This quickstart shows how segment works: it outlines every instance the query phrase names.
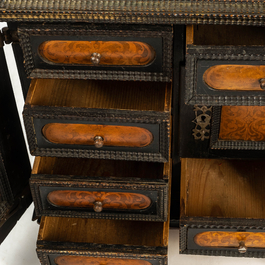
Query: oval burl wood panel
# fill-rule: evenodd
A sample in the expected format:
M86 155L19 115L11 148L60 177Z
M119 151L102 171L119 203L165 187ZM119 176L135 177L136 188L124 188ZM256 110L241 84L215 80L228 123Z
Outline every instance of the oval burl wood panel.
M208 232L204 232L197 234L194 238L194 242L198 245L204 247L239 247L239 242L244 242L246 247L253 248L265 248L265 233L261 232L234 232L212 231L206 231Z
M203 76L203 79L208 86L214 89L221 90L231 90L264 91L260 86L259 80L265 77L265 65L217 65L213 66L206 70Z
M91 60L94 52L100 54L100 60L99 65L109 65L138 66L144 66L150 64L155 58L156 54L154 48L147 43L135 41L63 41L57 40L55 41L48 41L44 42L40 45L38 50L41 57L46 61L56 64L79 65L89 65L93 64Z
M43 126L42 132L45 138L49 141L56 144L86 145L94 145L94 140L95 136L101 136L104 142L104 146L112 146L135 147L144 147L148 145L153 141L153 137L152 133L148 130L143 128L131 126L120 126L108 125L74 124L54 123L50 123Z
M47 200L52 204L59 207L84 208L88 207L93 207L94 202L101 202L104 209L130 209L137 210L144 209L148 208L151 204L151 199L146 196L142 194L137 193L115 192L80 191L70 190L57 190L50 192L47 196Z
M151 263L147 261L143 260L131 259L109 258L91 257L79 256L62 256L55 258L55 263L58 265L151 265Z
M221 118L219 134L219 140L229 140L256 141L265 141L265 106L223 106L221 113Z

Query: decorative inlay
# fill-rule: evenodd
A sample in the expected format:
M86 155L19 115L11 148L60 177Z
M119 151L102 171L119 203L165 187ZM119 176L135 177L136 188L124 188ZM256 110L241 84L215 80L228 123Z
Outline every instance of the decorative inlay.
M92 208L95 202L101 202L103 209L132 209L136 210L145 209L149 207L151 203L151 199L142 194L137 193L117 192L81 191L68 190L56 190L49 193L46 199L52 204L59 207L87 208Z
M95 145L95 137L99 136L103 138L104 146L115 146L138 147L144 147L150 144L153 140L153 134L147 129L134 126L121 126L107 125L85 124L58 123L57 123L48 123L43 127L42 132L46 139L53 143L60 144L88 145Z
M204 232L197 234L194 238L194 242L200 246L207 247L239 247L239 242L244 242L246 247L253 248L265 248L265 233L263 232L240 232L218 231L206 231L208 232Z
M250 90L248 91L262 90L259 80L265 78L265 65L232 65L226 64L228 65L216 65L211 67L207 69L203 75L203 79L207 85L214 89L221 90Z
M219 140L231 140L238 141L236 140L251 141L265 141L265 106L223 106L221 112L221 120L220 125Z
M212 107L210 107L204 106L200 107L196 105L194 107L195 116L196 116L194 120L192 122L196 124L195 129L192 130L193 132L192 136L193 135L195 140L200 140L204 141L205 139L209 139L210 135L210 126L212 110Z
M98 65L106 65L143 66L152 62L155 58L156 53L153 47L146 43L137 41L70 41L54 40L44 42L40 45L38 50L41 57L50 63L73 65L89 65L93 64L91 59L93 54L96 53L100 55L100 59Z

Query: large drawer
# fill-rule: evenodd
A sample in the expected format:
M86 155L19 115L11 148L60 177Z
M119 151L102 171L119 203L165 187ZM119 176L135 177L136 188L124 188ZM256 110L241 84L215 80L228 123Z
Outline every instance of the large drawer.
M144 161L165 162L169 160L169 153L171 109L171 83L99 81L87 80L67 80L37 79L32 81L24 109L24 118L30 150L33 155L44 156L52 156L79 157Z
M42 217L40 227L37 244L37 253L42 265L53 265L96 264L119 264L142 265L162 265L167 264L167 257L168 235L169 223L153 222L143 222L110 220L87 219L75 218L49 217Z
M106 160L48 157L36 157L30 181L31 190L33 195L36 213L37 216L52 216L113 219L128 220L155 221L166 221L168 211L169 181L171 173L170 164L128 161Z
M19 27L18 32L19 39L24 53L26 73L32 78L102 79L107 80L132 80L161 81L170 81L172 73L172 28L167 26L133 26L95 25L37 25L23 25Z
M264 50L265 40L261 28L257 28L233 26L197 26L199 27L187 26L186 69L185 102L192 105L199 104L216 106L225 105L265 105L265 65Z
M237 160L205 159L182 159L181 186L181 218L180 225L181 229L180 244L180 253L187 254L215 255L257 257L265 257L265 232L264 219L265 217L263 208L264 204L264 191L265 189L264 176L265 165L264 160L259 161Z

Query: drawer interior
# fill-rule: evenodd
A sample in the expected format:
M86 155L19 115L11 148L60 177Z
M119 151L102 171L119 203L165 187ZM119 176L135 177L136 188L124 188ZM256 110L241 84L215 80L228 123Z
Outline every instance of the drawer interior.
M31 83L26 101L26 104L44 106L69 107L85 108L110 109L139 110L137 111L153 111L168 112L171 108L171 83L149 82L135 82L113 81L81 80L51 79L34 79Z
M68 176L72 175L86 177L105 177L128 178L158 179L168 179L170 175L170 163L157 163L143 162L131 161L109 160L96 159L76 158L45 157L36 157L33 168L32 173L33 174L66 175Z
M182 159L181 186L181 217L212 217L235 218L254 218L261 219L265 218L264 204L265 196L265 182L264 178L265 166L264 160L257 161L249 160L231 160L209 159Z
M186 28L186 43L196 45L216 45L220 46L223 45L244 45L248 46L255 45L265 45L265 39L264 30L262 27L258 27L229 25L188 25Z
M163 247L168 245L168 232L169 226L167 221L166 223L160 222L147 222L116 220L89 219L77 218L48 217L42 217L38 236L38 240L44 241L61 242L84 243L107 244L121 245L140 246Z

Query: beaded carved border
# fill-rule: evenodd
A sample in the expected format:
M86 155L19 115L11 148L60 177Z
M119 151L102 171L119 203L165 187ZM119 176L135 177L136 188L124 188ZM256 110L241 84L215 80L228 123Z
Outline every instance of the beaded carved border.
M111 80L151 81L171 82L172 77L172 49L173 35L171 27L167 27L158 31L159 30L138 30L140 29L129 30L119 29L121 30L107 29L104 30L100 29L89 29L88 26L80 28L73 28L68 25L52 26L53 27L38 25L36 26L29 25L23 26L18 29L19 40L23 51L25 63L25 67L27 75L32 78L55 78L88 79ZM31 47L32 45L30 39L31 36L99 36L125 37L158 37L162 38L162 72L144 72L129 70L131 71L115 70L95 70L97 69L89 70L61 69L38 69L34 64L33 52Z
M248 61L263 61L263 64L265 64L265 59L264 50L258 46L249 47L241 46L236 47L234 46L230 46L226 47L216 46L207 47L203 46L196 46L188 45L186 57L186 68L185 95L185 101L187 104L194 105L198 104L201 105L215 105L213 106L230 105L261 106L265 105L265 95L261 95L260 92L255 92L251 95L247 95L241 92L241 91L232 95L228 95L223 91L217 95L207 94L207 92L203 92L201 95L197 90L197 77L198 71L197 64L198 60L226 60L227 62L232 61L240 61L244 62Z
M265 150L265 142L260 141L243 141L238 140L234 141L230 140L219 140L220 125L221 119L221 107L214 107L213 110L212 126L212 130L210 142L210 148L213 149L220 149L241 150Z
M258 250L253 251L249 249L246 253L240 254L237 249L233 250L203 249L187 249L188 235L188 228L206 229L204 230L211 229L225 229L248 230L253 230L254 233L256 229L257 230L265 230L264 219L243 219L231 218L233 219L225 218L200 218L196 217L191 219L187 218L182 218L180 222L180 254L204 255L215 256L245 257L265 258L265 251L256 251Z
M69 178L57 178L54 175L52 181L50 175L41 175L37 174L30 178L30 186L37 216L54 216L67 217L90 218L101 218L108 219L127 220L150 221L156 221L165 222L167 219L168 187L167 183L156 182L148 180L140 182L136 182L130 181L131 184L123 183L119 181L118 183L108 181L101 179L100 183L97 179L83 179L78 182L76 180L69 180ZM156 207L156 213L151 215L150 213L143 214L135 213L107 213L101 212L101 213L72 210L68 210L44 209L41 198L40 191L40 186L49 187L66 187L77 188L96 189L100 188L105 190L110 189L131 191L135 190L139 191L157 191L157 196L155 201Z
M107 159L130 160L139 161L162 162L167 162L169 158L170 120L170 113L147 112L133 111L107 110L107 111L99 109L83 109L75 108L74 110L57 107L48 107L36 106L32 107L25 105L23 113L28 142L31 153L35 156L46 156L69 157L91 158L100 159ZM69 120L82 121L94 121L126 123L136 123L159 124L159 153L132 152L128 151L117 151L95 150L52 148L39 148L34 127L33 118L44 119L60 119L63 121Z
M5 0L0 3L0 13L1 21L34 21L65 22L69 21L78 22L106 22L110 23L143 24L173 24L177 23L186 24L224 24L247 25L264 25L264 2L252 0L249 1L245 0L236 1L214 0L210 1L204 0L199 1L193 0L190 1L186 0L173 1L137 0L118 1L108 0L99 1L87 0L78 1L58 0L40 0L32 1L10 0Z

